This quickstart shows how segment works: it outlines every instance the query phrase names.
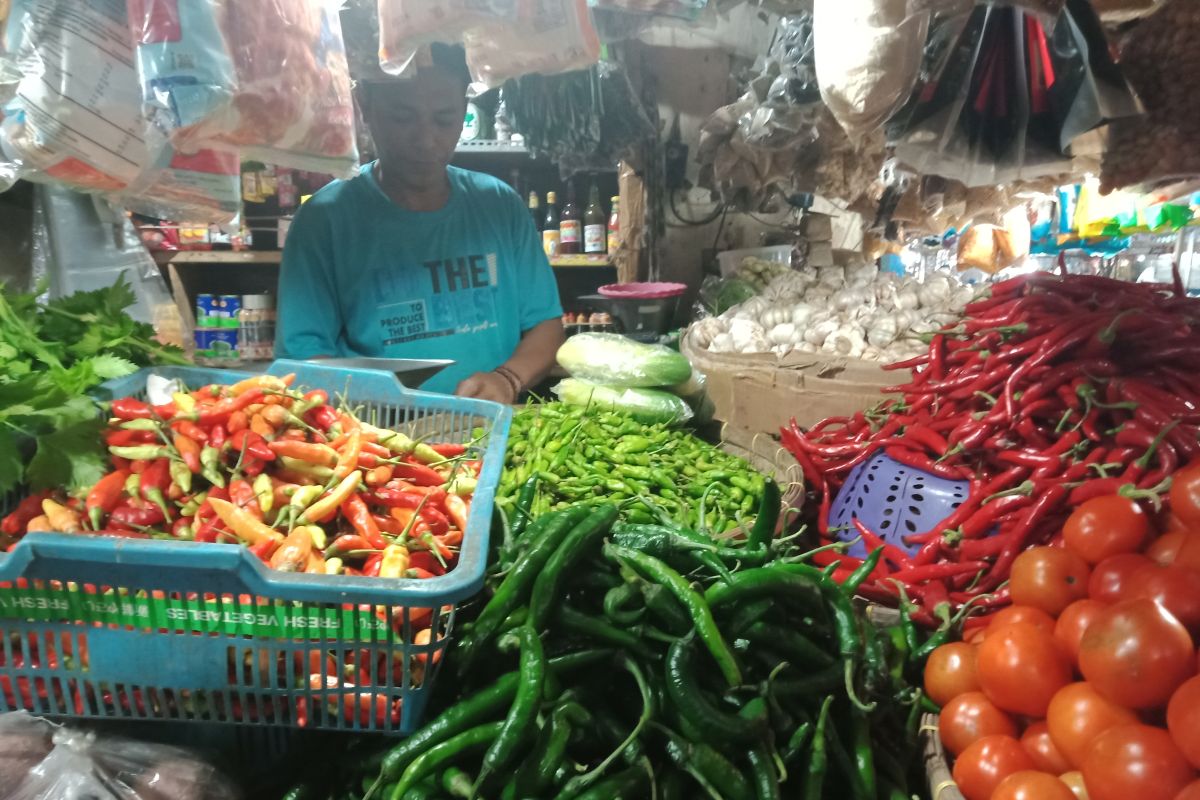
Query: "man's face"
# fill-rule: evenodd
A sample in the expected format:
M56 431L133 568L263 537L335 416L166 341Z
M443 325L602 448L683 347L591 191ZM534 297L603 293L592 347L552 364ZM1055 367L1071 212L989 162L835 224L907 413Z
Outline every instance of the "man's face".
M439 179L452 159L461 134L466 106L464 87L459 80L443 71L426 70L409 79L370 84L365 87L364 114L378 153L386 169L415 181Z

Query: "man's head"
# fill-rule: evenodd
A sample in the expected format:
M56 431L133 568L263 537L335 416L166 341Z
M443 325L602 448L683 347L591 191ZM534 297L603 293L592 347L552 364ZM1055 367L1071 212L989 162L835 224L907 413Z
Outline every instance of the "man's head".
M386 171L415 183L424 183L439 179L452 159L462 130L466 104L466 93L470 79L462 47L435 44L430 47L430 63L416 68L411 77L365 82L359 85L358 98L377 151Z

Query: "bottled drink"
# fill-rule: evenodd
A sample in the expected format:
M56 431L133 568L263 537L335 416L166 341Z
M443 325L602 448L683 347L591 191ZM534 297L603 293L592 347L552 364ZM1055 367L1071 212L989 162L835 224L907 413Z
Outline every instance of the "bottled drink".
M590 189L589 202L584 214L583 222L584 230L584 252L590 254L603 254L606 250L606 222L605 215L601 206L598 188L593 184Z
M535 230L541 232L543 227L543 222L540 211L540 206L539 197L536 191L531 191L529 195L528 206L531 218L534 224Z
M607 252L610 254L616 253L619 246L620 216L619 215L619 197L615 196L611 198L611 211L607 226Z
M560 225L560 237L559 253L566 255L579 254L582 250L582 225L579 211L574 198L574 189L569 187L568 200L562 211Z
M548 258L555 258L561 251L560 221L557 206L557 197L555 192L548 192L546 197L547 207L543 220L542 231L544 251Z

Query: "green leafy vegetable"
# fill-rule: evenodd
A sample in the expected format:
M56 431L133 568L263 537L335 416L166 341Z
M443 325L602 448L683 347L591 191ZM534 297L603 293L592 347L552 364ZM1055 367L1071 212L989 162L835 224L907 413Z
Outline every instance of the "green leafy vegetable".
M35 294L9 293L0 285L0 494L26 483L35 488L58 486L79 487L95 481L104 473L105 457L97 406L86 393L99 383L131 374L141 367L158 363L187 364L181 350L155 342L153 326L135 321L124 311L137 300L131 288L122 276L111 288L81 292L40 305Z

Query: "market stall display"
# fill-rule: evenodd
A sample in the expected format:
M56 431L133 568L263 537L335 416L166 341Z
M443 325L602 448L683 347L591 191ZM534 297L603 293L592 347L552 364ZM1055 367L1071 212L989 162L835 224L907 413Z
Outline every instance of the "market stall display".
M881 271L874 264L863 264L853 268L831 267L812 272L785 271L773 278L758 295L715 316L701 319L686 334L693 346L716 353L774 353L782 357L792 352L817 353L885 363L902 360L925 350L923 339L940 329L955 324L966 304L976 297L977 291L944 274L928 275L923 282Z
M701 377L695 376L689 360L668 347L637 342L620 335L604 333L586 333L571 337L557 352L557 362L571 375L557 384L553 390L560 400L570 405L629 413L645 423L683 424L692 419L703 404L704 387Z
M160 366L105 385L113 421L105 435L115 469L81 492L34 494L19 502L2 523L8 550L0 559L0 609L11 646L0 662L3 705L71 716L269 724L287 727L408 732L418 723L453 622L456 602L475 593L483 580L494 491L503 459L509 413L494 403L411 392L389 374L278 361L267 375ZM147 399L152 376L192 384L155 404ZM144 662L182 647L190 654L168 670L144 672Z
M527 407L514 416L506 467L497 492L496 505L506 511L515 527L522 528L530 516L539 516L595 496L621 505L622 520L650 525L666 517L688 526L708 527L720 533L753 526L763 507L779 507L781 493L741 458L730 455L686 432L675 430L662 423L646 424L632 414L595 407L546 404ZM782 474L788 507L799 500L799 490Z
M594 798L707 795L734 798L797 796L906 796L918 700L904 677L939 639L922 642L906 620L876 629L849 601L854 586L839 587L785 542L758 531L713 553L722 570L708 568L692 551L671 541L691 541L698 531L616 523L617 508L602 500L537 517L515 540L516 548L493 567L489 593L454 654L462 678L440 714L405 741L368 757L336 780L315 776L291 797L326 796L343 785L370 798L404 797L415 789L458 796L482 795Z
M1174 799L1195 778L1200 762L1196 705L1200 692L1195 660L1197 552L1196 534L1186 527L1200 521L1195 500L1200 468L1193 466L1176 473L1169 499L1172 515L1166 528L1155 525L1137 502L1122 495L1102 494L1080 504L1062 526L1063 547L1032 547L1013 562L1011 592L1014 605L969 630L966 641L934 649L925 670L925 691L944 706L935 724L928 724L944 748L937 760L947 765L945 753L953 758L953 779L965 800L1012 797L1016 787L1051 782L1039 797L1053 797L1058 776L1064 786L1082 784L1090 798L1101 800L1135 797Z
M894 366L915 369L913 380L890 389L899 395L871 411L827 420L806 432L794 426L783 431L784 443L804 467L809 484L820 488L820 535L887 546L883 564L863 589L873 597L895 599L901 588L931 614L944 603L998 605L1007 601L1014 560L1025 548L1052 540L1070 510L1093 497L1121 491L1130 497L1154 501L1167 489L1178 467L1200 455L1193 399L1198 395L1192 368L1197 301L1185 297L1178 286L1132 285L1091 276L1057 276L1041 273L993 284L990 298L967 305L964 324L936 334L928 352ZM891 480L889 500L857 479L880 455L913 475L966 482L951 513L927 527L902 518L918 514L925 500L912 480ZM854 491L858 503L841 528L831 525L831 511L839 491ZM839 571L852 569L856 562L841 559Z

